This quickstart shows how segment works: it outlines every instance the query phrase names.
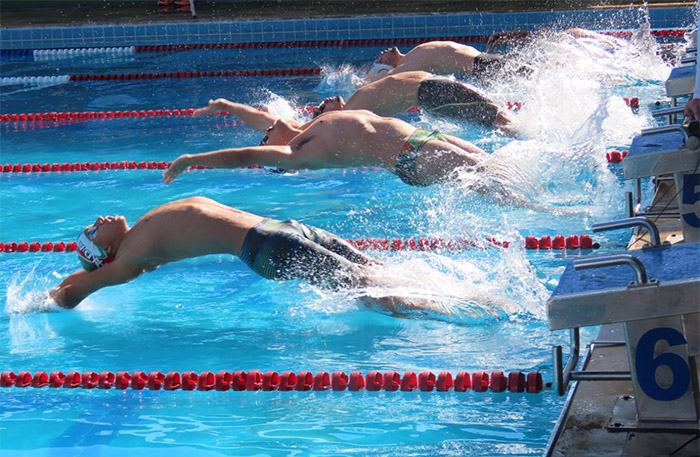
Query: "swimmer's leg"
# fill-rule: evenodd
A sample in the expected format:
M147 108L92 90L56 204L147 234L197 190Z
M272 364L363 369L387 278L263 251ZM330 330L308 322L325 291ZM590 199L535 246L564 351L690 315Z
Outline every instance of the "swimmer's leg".
M450 144L470 153L481 154L486 154L486 152L474 144L470 142L455 136L443 134L444 142Z
M438 315L446 317L452 317L439 302L431 300L392 296L375 297L369 296L363 296L359 298L368 308L388 313L394 316L401 317L414 317L418 314L423 314L427 316L434 315Z
M368 308L398 317L435 319L456 322L466 319L489 317L497 317L515 311L514 307L502 302L477 297L452 299L446 297L435 299L422 297L372 294L367 294L359 298ZM402 288L401 279L393 279L377 276L376 270L368 272L361 267L357 274L359 285L376 290ZM415 284L403 284L406 289L415 288Z
M352 287L355 283L355 272L359 265L309 239L299 229L302 225L289 220L288 227L269 236L258 252L253 269L262 276L269 279L287 280L300 279L321 287L332 289L344 287Z
M297 229L307 238L322 247L348 260L353 263L365 265L374 264L381 264L377 260L363 253L338 236L319 228L297 223Z
M442 77L434 77L423 80L418 87L418 99L421 107L432 114L465 120L489 127L503 128L511 122L507 114L503 111L489 98L474 87L459 81Z

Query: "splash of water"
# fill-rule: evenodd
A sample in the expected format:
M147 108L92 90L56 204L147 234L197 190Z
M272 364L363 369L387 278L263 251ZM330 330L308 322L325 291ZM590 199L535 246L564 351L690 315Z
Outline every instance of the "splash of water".
M630 40L577 38L561 33L544 35L519 51L534 70L531 78L496 79L488 89L497 100L519 100L523 106L515 115L515 127L522 132L521 137L502 146L503 138L489 132L476 140L482 148L493 151L479 170L460 170L457 182L423 198L419 225L427 225L429 231L448 237L465 236L472 239L483 239L485 235L502 235L504 239L522 239L517 231L523 228L522 212L533 209L554 215L579 214L582 220L599 218L622 193L621 185L607 164L605 153L610 147L629 143L631 138L650 123L648 112L633 113L623 100L623 96L637 95L626 91L653 90L671 71L659 56L659 48L649 31L647 23L643 23ZM433 304L430 310L400 310L410 317L425 317L465 323L475 323L490 319L515 318L520 315L544 317L543 304L549 295L548 278L538 278L522 249L508 249L500 255L471 256L467 258L430 254L428 259L413 259L390 262L378 278L378 285L351 292L349 298L404 297ZM339 69L326 67L318 91L329 95L353 91L361 77L357 69L347 66ZM464 126L452 121L421 117L420 122L430 122L442 131L464 137Z
M49 313L63 311L48 295L48 290L52 287L48 278L40 277L34 273L39 264L35 264L29 273L24 272L18 273L10 279L7 288L7 294L5 306L5 313L11 315L37 313Z
M402 258L394 258L388 261L380 268L372 269L371 283L363 287L344 292L349 298L357 300L377 311L402 317L435 319L462 324L476 324L524 315L542 317L541 305L546 289L538 286L533 272L531 280L524 281L522 268L529 269L525 257L518 262L498 256L485 256L476 261L449 257L435 253L425 254L424 258L414 253Z
M364 78L365 71L344 63L339 67L327 65L321 65L322 79L317 88L320 93L327 96L342 95L347 98L358 88L365 83Z
M265 107L269 112L269 113L284 119L290 119L301 120L301 113L293 106L294 100L285 98L272 92L267 92L266 96L258 103Z
M670 70L659 56L657 43L649 32L648 22L644 22L629 41L610 37L594 38L576 38L566 33L546 33L517 51L534 69L532 77L493 83L490 89L497 94L521 101L522 107L515 116L515 126L521 133L521 138L496 151L485 165L491 172L481 176L464 172L460 177L465 187L480 189L485 193L495 190L500 204L521 200L520 196L538 204L607 206L610 198L604 197L595 202L590 200L593 195L608 196L618 193L619 185L607 168L605 150L620 144L628 144L641 129L649 126L651 119L647 112L635 113L625 104L620 90L648 90L651 81L665 80Z

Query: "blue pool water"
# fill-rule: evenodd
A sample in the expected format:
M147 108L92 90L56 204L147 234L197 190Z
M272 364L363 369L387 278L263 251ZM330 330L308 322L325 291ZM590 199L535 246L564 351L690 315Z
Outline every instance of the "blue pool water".
M478 241L489 236L512 243L508 249L491 247L457 252L373 252L390 265L388 274L410 280L415 286L395 293L437 297L448 303L462 303L454 319L399 319L364 308L351 292L329 292L298 282L273 282L259 278L231 256L208 256L167 265L128 284L97 291L74 310L57 312L46 299L46 292L79 266L74 253L1 253L0 366L3 371L268 371L452 371L539 371L551 382L551 345L568 343L568 335L548 331L544 305L568 261L591 251L526 252L525 236L590 233L591 223L623 217L625 190L620 167L606 163L605 152L628 144L635 133L653 123L649 111L656 102L667 103L662 84L670 71L642 24L638 37L609 51L592 42L564 38L535 42L526 52L536 71L532 79L498 79L488 88L499 102L520 101L523 107L513 115L522 137L513 140L491 131L418 114L399 116L417 125L430 126L475 142L511 169L513 189L545 207L539 210L517 207L466 190L470 179L428 188L409 188L389 172L370 169L302 171L295 174L276 174L261 170L200 170L184 175L170 185L162 184L162 170L142 170L57 173L4 173L0 175L1 241L70 241L99 215L122 214L132 223L154 206L180 198L203 195L239 209L278 219L294 218L348 238L466 237ZM0 447L3 455L153 455L167 452L192 455L406 455L540 455L563 402L550 389L538 394L454 392L234 392L35 389L0 389ZM295 108L337 93L349 96L362 70L382 48L226 50L67 58L37 62L2 62L2 76L323 67L322 75L293 77L203 78L115 82L77 82L49 86L15 85L2 87L2 113L160 109L200 107L216 96L264 107L278 114L300 117ZM256 144L263 135L228 118L163 117L142 119L100 120L50 127L2 123L2 163L32 163L172 160L180 154ZM604 252L623 248L630 234L623 231L593 236ZM493 316L479 305L484 302L502 303L506 312ZM622 99L637 96L643 104L637 113L631 112Z

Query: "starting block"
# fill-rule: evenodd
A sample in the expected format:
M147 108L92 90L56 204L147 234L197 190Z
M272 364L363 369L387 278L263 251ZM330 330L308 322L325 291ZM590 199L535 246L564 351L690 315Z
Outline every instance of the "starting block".
M681 243L674 245L656 245L641 250L594 257L570 263L566 268L557 287L547 304L550 330L576 329L580 327L616 323L623 323L630 372L627 379L631 379L634 391L634 403L622 398L612 413L619 415L612 420L619 431L700 430L697 357L700 353L700 338L698 326L698 314L700 310L700 243ZM596 379L596 374L588 372L572 372L567 363L568 372L557 374L557 383L571 380L599 380L624 379L607 373ZM555 361L555 367L561 370L561 360ZM565 390L560 386L559 393Z
M699 147L700 127L698 121L694 120L686 126L674 125L645 130L633 140L628 154L623 162L623 168L625 179L639 179L643 177L657 176L672 174L674 178L683 235L685 241L700 241L700 151Z

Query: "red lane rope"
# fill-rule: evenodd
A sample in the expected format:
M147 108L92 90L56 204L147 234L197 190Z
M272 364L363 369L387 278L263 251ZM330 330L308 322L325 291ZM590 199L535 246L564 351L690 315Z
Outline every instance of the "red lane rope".
M142 119L152 117L179 117L191 116L195 113L195 108L173 109L126 110L104 111L77 111L73 112L63 111L56 111L41 113L24 113L0 114L0 124L11 124L26 129L52 127L80 122L96 120L127 119ZM522 106L522 102L508 102L508 110L519 110ZM297 106L296 110L312 114L315 106ZM234 116L227 111L219 111L211 114L205 116ZM421 109L416 106L405 111L409 113L420 113ZM242 121L233 121L233 127L246 124ZM267 111L266 107L257 109Z
M195 113L195 108L183 108L181 109L119 110L109 111L61 112L27 113L0 114L0 123L53 122L62 122L66 123L95 120L106 120L130 118L135 118L191 116ZM295 108L300 112L312 113L315 107L313 106L299 106ZM522 102L507 102L509 109L516 110L522 108ZM206 117L213 116L234 116L226 111L221 111L213 114L207 114ZM419 107L414 107L407 110L408 113L413 113L421 111ZM257 109L267 111L266 107ZM244 121L240 121L240 125L245 125ZM238 125L234 122L234 126Z
M163 45L143 46L134 46L134 52L151 52L174 51L183 51L205 49L234 49L267 48L326 47L335 46L342 47L346 46L350 47L355 46L380 46L397 45L418 44L431 41L481 42L486 42L489 36L453 36L451 37L411 38L389 39L366 39L301 41L279 42L222 43L218 44Z
M391 251L448 251L467 250L475 248L479 249L483 248L483 244L463 238L453 239L431 238L407 238L403 240L397 238L391 239L369 237L371 238L345 239L348 243L360 250ZM559 250L594 249L599 248L599 243L593 243L588 234L570 235L566 237L562 235L550 236L542 236L539 240L533 236L528 236L525 241L525 249L530 250ZM76 242L40 242L36 241L30 242L23 241L19 242L0 242L0 253L51 252L76 252ZM510 241L499 241L487 236L485 240L488 245L507 249L510 245Z
M122 110L104 111L68 112L21 113L9 114L0 114L0 123L50 122L51 123L62 122L66 123L95 120L103 120L158 117L182 117L193 116L196 108L186 108L176 109ZM206 117L215 116L232 116L234 115L226 111L221 111L213 114L207 114ZM311 106L301 106L296 108L297 110L311 113L315 107ZM245 125L243 121L234 122L232 126ZM267 111L267 108L258 108L258 110Z
M194 108L183 108L181 109L119 110L109 111L63 112L25 113L4 114L0 114L0 123L13 123L43 121L51 122L70 121L107 120L130 118L167 117L179 117L192 116L196 109ZM313 106L299 106L295 108L301 112L312 113L315 107ZM207 114L202 117L219 116L232 116L234 115L226 111L220 111L212 114ZM421 109L416 107L406 111L408 112L417 112ZM256 108L261 111L268 111L268 108ZM246 124L242 121L239 121L241 126Z
M484 371L477 371L471 374L461 370L454 378L450 372L442 371L437 375L428 371L417 374L411 371L404 372L403 376L394 371L383 372L373 371L364 376L359 370L351 373L318 371L315 375L308 371L279 373L274 371L251 370L230 372L222 371L215 373L206 371L198 373L192 371L163 373L156 371L148 373L141 371L131 373L123 371L115 373L107 371L99 373L92 371L82 372L72 371L65 374L61 371L47 372L40 371L33 373L26 371L16 373L8 371L0 373L0 387L10 387L108 389L158 390L243 391L321 391L325 390L342 391L401 391L446 392L452 390L456 392L485 392L489 390L493 392L538 393L544 389L542 375L536 371L525 373L516 370L507 375L500 371L494 371L490 375Z
M184 71L155 73L111 74L89 75L69 75L69 81L91 81L95 80L104 81L110 80L113 81L153 79L174 78L215 77L234 77L257 76L292 76L321 74L321 68L295 68L293 69L253 70L236 70L214 71Z
M546 235L538 239L534 236L527 236L525 240L525 248L528 250L560 250L565 249L569 250L582 249L598 249L601 245L593 242L589 235L585 234L579 235L569 235L565 237L562 235L557 235L553 237Z
M420 238L416 239L410 238L403 240L396 238L390 239L372 238L345 239L349 243L360 250L386 250L397 251L401 250L442 251L468 250L474 248L482 248L483 244L464 238L451 239L433 238ZM527 236L525 240L525 248L529 250L559 250L592 249L601 247L598 243L594 243L588 234L566 236L558 235L552 237L548 235L542 236L539 240L533 236ZM487 237L483 239L490 245L507 249L510 245L510 241L498 241L492 237Z
M319 40L280 42L222 43L214 44L165 45L141 46L134 46L134 52L185 51L203 49L231 49L309 47L335 47L409 45L435 41L476 42L488 42L489 35L474 36L425 37L416 38L380 39ZM649 32L654 36L663 36L668 37L672 36L681 37L686 33L686 29L662 29ZM620 31L618 32L602 32L603 34L622 38L627 38L633 35L633 31Z
M41 243L37 242L8 242L6 243L0 242L0 252L12 253L17 252L75 252L77 249L77 243L73 241L71 242L45 242Z
M132 170L136 169L163 170L167 169L172 163L163 161L118 161L112 162L84 162L43 164L35 163L31 164L27 163L6 164L0 165L0 173L35 173L58 172L93 171L108 170ZM201 166L191 166L192 170L210 169L209 167ZM243 168L250 169L259 169L263 166L253 165Z
M104 119L138 118L172 116L193 116L195 108L184 108L182 109L133 110L98 111L82 112L55 112L33 113L5 114L0 114L0 122L54 121L78 121Z
M41 164L36 163L32 164L27 163L23 164L2 164L0 172L5 173L28 173L51 172L93 171L106 170L145 169L155 169L162 170L167 169L172 162L168 162L162 161L158 162L152 161L147 162L143 161L138 162L132 161L122 161L118 162L95 162L55 163L51 164L47 163ZM193 169L202 169L207 167L194 166Z

